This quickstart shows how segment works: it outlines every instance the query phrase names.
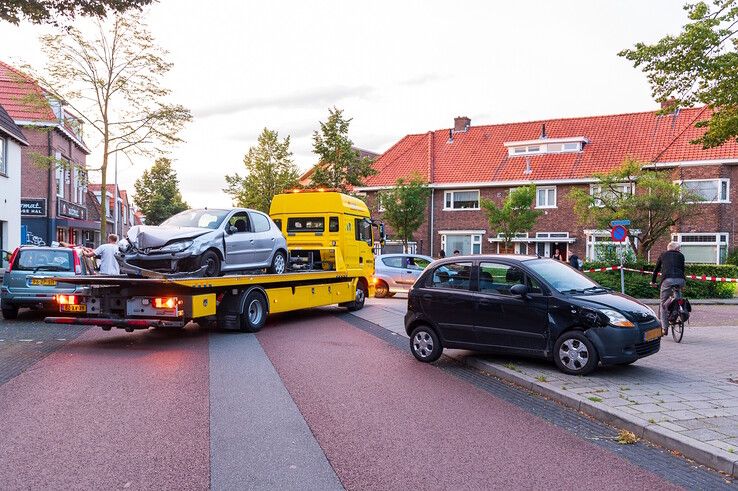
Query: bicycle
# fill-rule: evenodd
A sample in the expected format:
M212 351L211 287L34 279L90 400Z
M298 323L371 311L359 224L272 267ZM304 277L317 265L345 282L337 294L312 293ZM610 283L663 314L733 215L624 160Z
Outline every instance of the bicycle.
M668 306L669 311L668 316L668 325L671 329L672 337L676 343L680 343L683 337L685 323L689 318L691 307L687 299L682 296L682 287L678 285L671 286L672 292ZM665 335L669 333L666 331Z

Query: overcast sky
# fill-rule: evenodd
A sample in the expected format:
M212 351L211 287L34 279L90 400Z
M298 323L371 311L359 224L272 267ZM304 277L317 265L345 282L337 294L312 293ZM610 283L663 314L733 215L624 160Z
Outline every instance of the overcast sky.
M578 1L370 1L228 1L162 0L147 11L146 19L157 41L168 50L174 66L165 83L173 90L172 100L191 109L195 119L182 134L185 142L172 150L185 199L193 206L229 206L230 198L222 192L225 173L243 172L242 158L264 126L278 130L281 136L291 135L295 161L302 171L316 162L312 150L312 133L334 104L353 119L349 133L356 146L381 153L406 134L450 127L456 115L470 116L473 125L657 109L644 75L615 53L640 41L654 41L666 34L677 32L686 19L680 0ZM16 27L0 22L0 60L43 64L37 40L40 29L26 24ZM119 160L119 181L127 189L151 162ZM87 164L98 166L99 153L93 153Z

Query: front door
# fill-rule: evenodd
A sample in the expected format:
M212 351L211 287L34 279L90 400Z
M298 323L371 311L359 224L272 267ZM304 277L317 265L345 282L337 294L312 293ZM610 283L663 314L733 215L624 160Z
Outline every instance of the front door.
M492 346L508 347L526 350L545 350L548 331L547 297L543 295L541 287L536 281L529 277L517 266L491 262L484 262L480 264L479 279L479 299L476 326L477 335L481 344ZM514 295L509 291L514 284L527 284L531 293L525 298Z
M222 269L241 269L246 268L253 264L254 236L249 218L247 212L235 212L225 224L228 229L225 236L225 253L226 263Z
M474 324L476 297L476 292L471 291L471 282L472 262L457 262L437 267L425 285L418 287L419 295L423 312L436 323L443 341L447 343L468 344L476 344L476 337L474 331Z

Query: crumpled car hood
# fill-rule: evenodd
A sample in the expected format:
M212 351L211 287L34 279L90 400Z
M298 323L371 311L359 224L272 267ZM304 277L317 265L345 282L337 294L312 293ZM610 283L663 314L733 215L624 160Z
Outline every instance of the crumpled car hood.
M215 231L209 228L189 227L164 227L156 226L138 225L131 227L127 233L127 237L130 243L139 250L144 249L161 247L173 241L196 238L197 237Z

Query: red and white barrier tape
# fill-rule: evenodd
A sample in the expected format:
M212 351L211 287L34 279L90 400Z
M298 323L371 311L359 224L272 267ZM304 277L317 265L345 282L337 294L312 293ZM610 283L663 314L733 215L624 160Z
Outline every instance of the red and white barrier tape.
M738 283L738 278L731 278L701 275L686 275L686 278L691 280L713 282L717 282ZM621 269L620 265L583 270L583 272L588 273L595 272L616 271ZM631 268L623 267L621 268L625 271L635 272L647 275L652 275L653 271L648 271ZM661 276L661 273L657 274Z

